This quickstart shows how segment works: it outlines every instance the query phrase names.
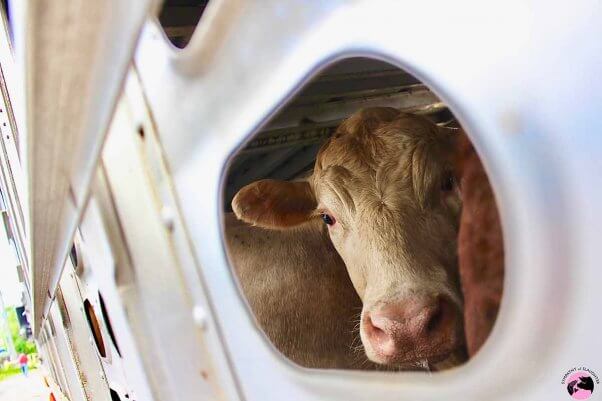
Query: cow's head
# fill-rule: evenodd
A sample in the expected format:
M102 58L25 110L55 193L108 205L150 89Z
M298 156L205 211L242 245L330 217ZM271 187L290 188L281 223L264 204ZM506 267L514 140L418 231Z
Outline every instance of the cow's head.
M427 362L435 363L448 357L463 346L461 303L457 270L456 246L460 201L451 166L454 135L419 116L405 114L391 108L372 108L359 111L344 121L318 154L312 176L305 182L261 180L241 189L232 202L234 213L243 221L266 228L283 229L301 224L315 218L321 218L327 226L331 240L345 263L354 286L363 301L360 329L361 339L368 357L378 363L401 366Z

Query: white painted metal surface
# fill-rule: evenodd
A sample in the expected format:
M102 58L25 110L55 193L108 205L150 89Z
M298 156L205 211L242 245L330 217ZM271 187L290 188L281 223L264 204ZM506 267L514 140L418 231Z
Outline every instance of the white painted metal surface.
M22 54L24 63L22 67L25 79L26 153L31 229L34 305L34 330L40 325L49 308L52 295L59 280L64 261L94 172L102 142L134 48L140 27L153 4L153 0L91 2L84 0L71 0L53 6L44 1L31 0L27 2L11 2L11 6L18 9L16 14L25 18L15 23L24 31Z
M192 394L211 399L221 399L227 394L236 394L237 389L231 378L214 325L202 328L194 321L194 308L207 308L202 292L190 293L191 289L199 287L198 276L190 277L183 266L192 263L188 241L184 236L182 223L179 218L154 131L138 86L136 77L133 73L127 83L125 99L120 103L102 157L102 168L120 226L126 244L134 277L131 284L136 287L141 308L134 312L143 320L143 337L138 335L147 369L154 383L153 389L158 392L157 399L185 399ZM223 371L216 371L215 366L224 366Z
M126 314L129 310L130 315L139 314L139 310L127 308L131 306L123 300L134 284L123 280L117 282L117 272L123 262L113 256L115 254L108 239L104 223L100 217L96 199L96 190L85 210L80 227L79 246L80 271L78 275L84 286L86 296L93 304L101 324L101 330L107 352L106 358L101 358L102 368L106 375L109 388L118 393L122 399L145 400L154 400L144 367L141 361L144 341L136 342L132 335ZM101 297L104 302L105 310L102 309ZM114 339L110 333L109 326L113 331ZM99 188L98 183L95 188Z
M135 60L163 143L210 298L221 300L213 307L246 399L310 399L314 398L345 399L422 399L551 399L566 391L558 385L565 371L576 365L599 366L602 354L598 332L600 327L593 318L600 304L598 240L602 217L600 185L592 185L601 170L602 139L590 133L599 131L602 84L599 72L602 55L600 42L602 10L599 1L583 1L566 4L532 1L509 1L504 3L413 1L300 2L296 1L235 2L225 0L210 18L205 18L186 50L175 53L152 23L146 26ZM330 61L352 55L374 56L396 63L431 86L467 128L487 167L501 207L508 258L505 297L495 330L482 352L462 368L431 376L418 373L388 374L302 371L281 360L264 341L245 310L224 255L219 213L223 172L229 155L315 72Z
M62 372L64 375L66 387L63 390L71 401L87 401L84 391L84 386L82 382L77 362L74 358L74 354L72 350L72 344L66 329L66 323L70 324L62 318L67 317L65 308L61 309L65 302L61 300L52 303L50 317L55 333L54 341L57 351L58 356L62 362L61 364ZM63 297L59 290L56 297Z
M110 401L109 388L99 355L93 339L91 330L85 315L84 306L84 301L78 280L70 260L67 260L64 273L61 278L60 285L65 307L66 314L63 318L66 332L70 339L72 350L81 378L82 386L86 399L91 400Z
M16 238L15 244L21 258L21 262L26 272L29 272L28 244L27 219L26 196L25 192L26 182L19 154L19 134L17 127L14 104L18 102L20 92L16 75L13 51L8 33L9 27L7 17L3 9L0 9L0 67L0 134L1 138L0 145L0 165L2 166L0 174L0 189L4 195L6 205L11 217L12 228Z

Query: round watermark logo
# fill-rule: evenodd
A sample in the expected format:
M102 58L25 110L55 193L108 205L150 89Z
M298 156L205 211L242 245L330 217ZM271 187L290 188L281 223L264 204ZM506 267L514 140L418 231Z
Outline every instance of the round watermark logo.
M585 367L571 368L564 376L562 382L568 393L573 399L580 400L585 400L590 398L593 394L595 385L599 384L598 376L591 370Z

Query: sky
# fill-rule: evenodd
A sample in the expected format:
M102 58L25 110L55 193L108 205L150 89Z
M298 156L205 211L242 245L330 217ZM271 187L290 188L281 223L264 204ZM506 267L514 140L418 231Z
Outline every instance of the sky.
M17 263L14 253L9 244L3 224L0 223L0 292L2 295L4 300L5 306L17 306L21 305L21 284L19 283L17 269L16 270Z

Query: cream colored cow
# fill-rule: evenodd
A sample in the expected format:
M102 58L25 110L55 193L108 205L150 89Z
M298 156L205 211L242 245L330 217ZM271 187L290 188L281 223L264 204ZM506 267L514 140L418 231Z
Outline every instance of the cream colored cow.
M355 113L341 124L334 135L319 151L311 178L303 182L261 180L242 188L232 202L234 212L240 220L258 227L283 232L322 220L332 244L344 262L352 283L363 304L360 323L361 340L368 358L379 364L401 367L420 365L439 366L453 364L461 360L464 353L462 322L462 304L458 280L456 241L461 200L451 171L455 137L447 129L439 127L421 117L403 113L391 108L369 108ZM288 282L292 292L321 285L320 281L309 278L309 282ZM297 302L299 308L305 307L292 297L283 297L280 302ZM246 287L253 288L266 284L256 281ZM328 309L330 299L320 304Z
M285 230L272 230L251 226L236 219L232 213L226 216L226 235L229 255L232 261L241 287L257 321L275 347L294 362L305 367L322 368L369 368L374 367L360 350L354 350L360 343L356 328L362 304L352 285L343 262L330 241L324 223L316 219Z

